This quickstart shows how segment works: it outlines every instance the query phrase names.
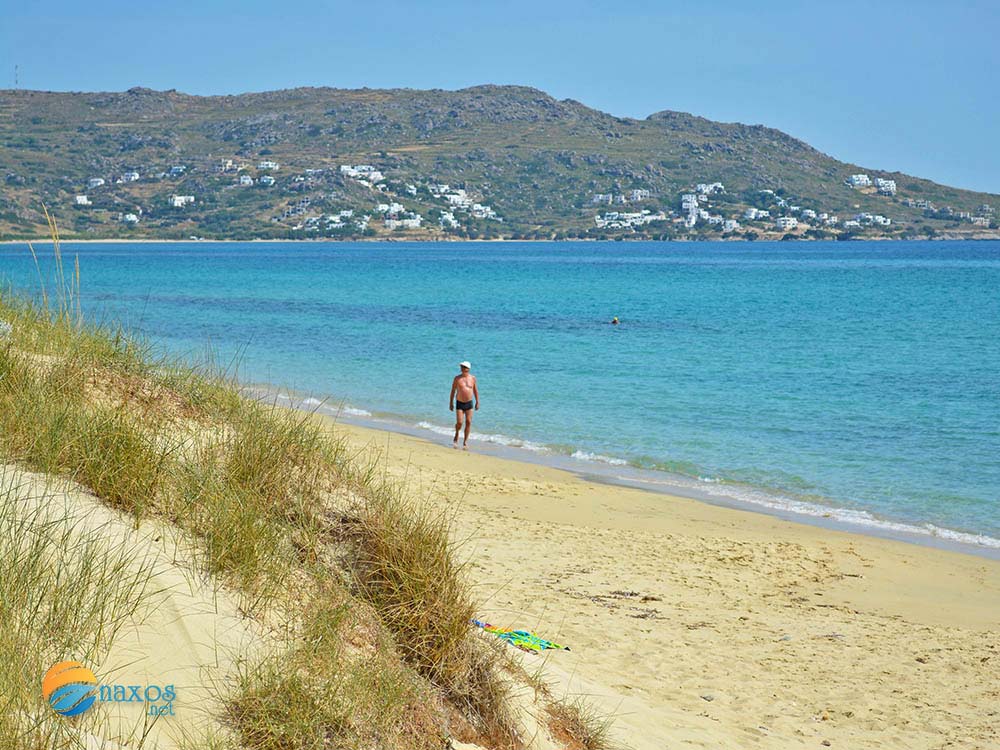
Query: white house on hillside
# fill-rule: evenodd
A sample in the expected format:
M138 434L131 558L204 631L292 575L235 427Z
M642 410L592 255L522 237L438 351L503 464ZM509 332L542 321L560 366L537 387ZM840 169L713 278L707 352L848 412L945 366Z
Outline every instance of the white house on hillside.
M897 191L897 188L895 180L876 178L875 181L875 185L879 193L885 195L895 195Z

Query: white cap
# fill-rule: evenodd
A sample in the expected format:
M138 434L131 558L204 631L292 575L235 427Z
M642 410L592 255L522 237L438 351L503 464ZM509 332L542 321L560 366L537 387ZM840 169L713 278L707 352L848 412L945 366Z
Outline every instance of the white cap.
M467 361L463 361L459 363L460 368L462 367L467 368L471 370L471 364Z

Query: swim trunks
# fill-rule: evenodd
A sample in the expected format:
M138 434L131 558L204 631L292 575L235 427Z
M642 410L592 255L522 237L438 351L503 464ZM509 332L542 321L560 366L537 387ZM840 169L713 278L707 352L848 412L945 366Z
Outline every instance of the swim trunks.
M456 409L462 411L468 411L473 409L473 400L467 401L456 401Z

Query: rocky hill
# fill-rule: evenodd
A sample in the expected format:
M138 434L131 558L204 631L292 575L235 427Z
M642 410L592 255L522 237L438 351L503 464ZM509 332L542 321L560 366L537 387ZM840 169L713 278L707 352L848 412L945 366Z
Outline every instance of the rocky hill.
M780 131L762 126L720 123L679 112L661 111L643 120L616 117L527 87L480 86L456 91L299 89L229 96L204 97L136 88L122 93L61 93L15 90L0 91L0 238L44 235L43 203L52 212L66 237L231 238L386 237L411 238L720 237L995 236L1000 196L946 187L924 179L841 162ZM872 184L848 185L846 180L862 173Z

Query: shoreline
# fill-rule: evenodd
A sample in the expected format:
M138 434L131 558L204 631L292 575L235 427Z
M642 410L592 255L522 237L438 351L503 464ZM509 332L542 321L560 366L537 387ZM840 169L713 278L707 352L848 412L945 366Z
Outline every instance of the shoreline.
M145 238L118 238L98 239L60 238L60 244L169 244L178 243L191 244L256 243L427 243L432 242L455 243L538 243L603 242L607 243L622 242L713 243L718 242L733 243L784 242L782 233L772 233L773 236L762 236L752 240L741 237L683 237L661 240L645 237L575 238L558 239L466 238L445 236L439 237L416 237L410 238L383 236L342 239L326 237L281 239L269 238L237 239L167 239ZM969 234L943 234L932 237L926 236L899 238L881 236L867 237L853 237L844 241L837 237L821 238L796 237L786 242L839 242L872 241L896 243L913 242L955 242L960 241L991 242L1000 240L1000 232ZM50 235L27 239L0 239L0 245L33 244L53 244Z
M472 439L478 455L542 467L572 475L581 481L635 490L666 498L680 498L720 508L769 517L799 525L964 554L991 560L1000 560L1000 540L986 535L884 519L869 512L805 502L755 488L735 484L705 483L703 487L696 479L666 472L629 466L624 460L602 457L581 457L553 452L546 447L506 436L487 435ZM402 435L439 447L449 447L441 441L446 437L441 431L449 429L423 421L408 422L398 415L375 415L366 409L353 407L328 399L324 401L313 396L270 384L253 383L240 386L243 391L254 398L331 419L336 422L381 433Z

